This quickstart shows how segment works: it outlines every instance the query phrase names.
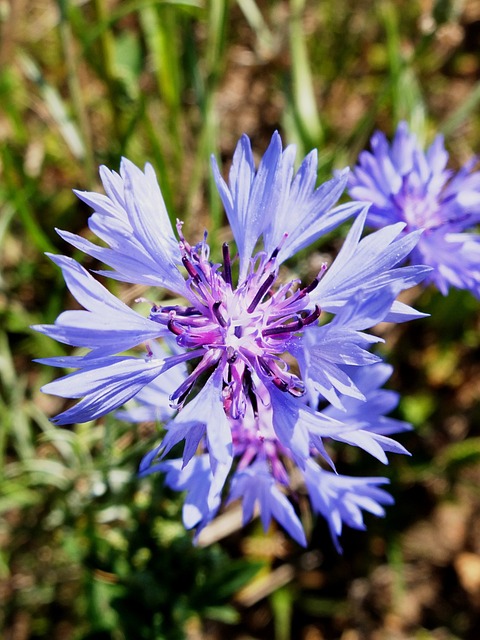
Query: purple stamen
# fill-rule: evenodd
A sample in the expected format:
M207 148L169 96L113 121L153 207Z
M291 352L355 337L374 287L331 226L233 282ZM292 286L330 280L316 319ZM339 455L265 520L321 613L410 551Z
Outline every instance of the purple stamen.
M179 336L183 334L184 330L176 325L173 318L172 318L167 322L167 327L174 335Z
M311 283L299 291L299 298L302 298L313 291L317 287L319 283L326 271L328 267L327 263L323 263L321 269L317 275L312 281Z
M262 331L262 335L265 337L269 336L272 337L286 333L292 333L300 330L304 327L316 321L320 317L321 311L317 304L311 313L305 312L301 313L308 313L302 317L296 317L294 321L287 324L267 328Z
M217 349L213 349L206 353L195 369L171 395L170 398L170 402L171 406L180 409L184 401L201 374L217 363L221 356L221 350Z
M273 385L274 384L280 391L285 392L289 391L289 387L287 383L279 377L276 376L272 378Z
M212 307L213 312L220 325L223 327L227 327L227 323L220 311L220 308L222 304L222 300L215 302Z
M285 333L289 333L293 332L298 331L304 326L304 321L300 318L291 323L286 325L280 325L276 327L267 328L262 331L262 335L265 337L270 336L274 336Z
M229 346L227 349L227 361L229 364L233 364L237 359L238 358L238 354L233 347Z
M190 277L196 281L200 281L200 278L194 266L190 261L186 255L182 256L182 262L188 273Z
M226 243L222 244L223 263L223 277L226 283L232 287L232 281L231 262L228 244Z
M288 233L284 232L282 239L279 244L273 251L267 263L268 264L274 261L275 259L278 255L285 242L288 237Z
M321 314L321 310L319 306L315 304L315 309L310 314L303 318L302 317L302 322L304 326L306 326L313 323L314 322L319 318Z
M276 276L276 272L271 272L263 283L260 287L247 309L247 313L252 313L260 302L271 286L275 280Z

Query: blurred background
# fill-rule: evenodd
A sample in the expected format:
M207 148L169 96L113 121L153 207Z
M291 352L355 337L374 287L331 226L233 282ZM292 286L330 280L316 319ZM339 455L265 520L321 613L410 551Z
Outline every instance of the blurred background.
M410 459L392 456L389 468L347 447L340 454L353 475L389 475L396 502L384 520L368 519L368 532L345 531L343 556L336 555L324 522L313 522L309 549L301 549L276 527L264 535L258 521L241 530L235 508L211 528L196 548L181 524L181 497L163 488L161 476L138 480L135 474L140 458L159 437L155 425L128 426L110 417L94 423L55 428L48 419L63 408L63 400L39 394L39 388L57 373L32 362L33 358L66 354L62 346L28 329L31 324L52 322L60 311L74 304L45 251L73 255L89 268L97 265L61 242L54 227L87 235L88 208L75 199L71 188L100 189L97 168L102 163L116 169L123 154L142 166L147 160L154 164L170 214L185 220L191 237L208 229L215 248L230 235L209 171L209 155L214 152L227 170L238 136L247 133L259 158L276 128L303 153L319 148L321 181L335 169L353 164L376 127L390 135L400 119L406 119L426 144L442 130L455 169L480 150L480 3L476 0L178 0L0 0L0 636L6 640L371 640L479 640L480 631L480 315L478 302L467 293L455 291L445 298L431 289L413 292L414 304L432 317L384 331L387 342L382 352L396 368L389 385L403 396L396 416L412 422L416 430L399 438L414 454ZM133 301L144 289L109 282L124 301ZM303 275L316 254L311 251L290 268ZM316 245L316 252L338 250L338 239Z

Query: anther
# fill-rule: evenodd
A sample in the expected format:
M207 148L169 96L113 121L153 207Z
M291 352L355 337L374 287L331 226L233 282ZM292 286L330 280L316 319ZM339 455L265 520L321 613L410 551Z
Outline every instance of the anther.
M219 349L209 350L192 372L170 396L170 406L176 408L180 409L184 401L201 374L217 363L220 358L222 352Z
M223 317L220 311L220 308L222 304L222 301L216 301L212 306L212 310L215 317L219 323L222 327L226 327L227 323L225 319Z
M287 383L279 377L276 376L272 378L273 385L274 384L280 391L285 392L289 391L289 388Z
M318 285L320 281L320 279L318 276L314 278L310 284L305 287L305 292L308 293L312 292Z
M229 346L227 348L227 361L229 364L233 364L237 359L238 357L238 353L233 347Z
M185 316L189 317L190 316L201 316L201 312L196 308L191 306L189 307L184 307L175 305L172 306L155 307L155 311L159 311L165 313L169 313L173 312L177 315ZM152 307L152 311L154 310Z
M313 311L308 315L306 317L302 318L302 322L304 326L306 326L313 323L314 322L319 318L321 314L321 310L319 306L315 305L314 311Z
M264 358L258 356L257 360L260 367L264 374L268 376L272 376L273 372L271 368L265 360Z
M232 287L232 281L231 262L228 244L226 243L222 244L223 263L223 278L226 283Z
M181 328L176 325L173 318L172 318L167 322L167 327L174 335L179 336L183 334L184 332Z
M276 272L271 272L262 284L247 309L247 313L252 313L260 302L271 286L275 280L276 276Z
M318 285L320 281L320 277L318 276L314 278L310 284L298 291L298 298L302 298L304 297L315 289Z
M296 321L286 325L282 325L275 327L268 328L263 330L262 333L263 337L272 336L273 337L277 335L299 331L305 324L303 319L297 317Z
M200 278L197 272L194 267L194 266L187 257L188 256L182 256L182 262L188 273L190 277L191 277L195 280L199 282Z
M288 234L286 231L283 235L282 239L279 244L273 251L268 261L268 263L272 262L278 255L286 240L288 236Z
M257 397L254 390L254 386L250 371L247 367L245 372L244 379L244 388L249 399L255 416L259 415L258 414L258 404Z
M169 399L169 403L170 407L180 410L182 407L183 403L190 392L195 383L195 379L183 387L181 393L179 393L180 387L171 395Z

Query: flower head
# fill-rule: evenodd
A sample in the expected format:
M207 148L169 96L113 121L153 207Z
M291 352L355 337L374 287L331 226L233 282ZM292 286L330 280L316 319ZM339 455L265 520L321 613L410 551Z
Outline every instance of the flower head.
M386 462L385 451L406 452L383 430L388 421L382 413L392 407L378 396L379 375L372 375L370 385L358 372L375 366L379 359L368 350L378 339L365 332L380 321L402 321L421 315L395 299L399 291L421 281L427 272L422 266L398 267L418 241L418 232L402 234L404 223L396 224L361 239L366 212L358 202L333 207L347 184L347 171L316 188L317 160L313 151L294 174L294 147L284 149L277 133L256 170L248 137L242 136L235 153L227 184L213 160L214 177L233 232L239 262L228 243L222 246L222 264L212 262L206 233L198 243L189 243L181 221L172 228L151 166L142 171L124 159L119 175L102 167L101 174L106 194L78 193L94 210L88 226L108 246L99 246L71 233L59 232L70 243L113 268L100 273L117 279L169 290L175 297L170 303L156 293L147 318L119 301L73 259L51 255L63 272L68 288L85 310L63 312L54 324L35 327L40 331L64 343L89 348L87 355L42 360L54 366L72 366L76 371L43 387L45 392L81 400L52 420L58 424L91 420L117 409L134 397L138 404L120 413L125 420L167 419L165 437L140 463L141 475L162 471L170 487L187 491L184 513L185 526L200 529L213 518L230 486L230 499L242 497L245 521L250 520L258 503L265 528L274 517L299 543L306 544L304 531L288 495L295 466L303 472L307 487L314 477L331 477L312 460L323 458L324 467L334 466L327 442L337 441L360 447ZM282 280L281 266L286 259L355 214L356 219L336 260L306 283ZM362 523L358 515L352 516L352 505L378 513L387 500L371 478L361 482L331 483L321 499L311 499L314 510L324 513L324 503L336 504L335 535L339 534L338 517L354 527ZM165 456L181 441L185 441L182 460L170 460ZM368 404L372 392L377 400L376 413L358 410L357 403ZM333 413L318 410L320 400L331 404ZM141 347L143 354L129 353L133 347ZM349 405L355 407L349 420Z
M480 298L480 236L467 232L480 222L480 172L472 171L478 159L473 159L456 173L447 169L448 154L444 147L443 136L438 135L427 150L423 151L416 138L405 122L401 122L390 145L383 133L377 131L371 138L371 152L365 151L360 154L359 163L349 177L349 193L352 198L371 203L366 223L377 229L401 220L406 224L405 231L424 230L420 240L410 255L410 261L414 264L426 264L433 267L428 279L445 295L451 286L467 290Z

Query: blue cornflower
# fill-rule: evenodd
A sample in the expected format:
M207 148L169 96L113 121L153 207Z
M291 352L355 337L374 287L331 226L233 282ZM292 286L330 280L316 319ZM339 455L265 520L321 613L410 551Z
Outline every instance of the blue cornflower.
M431 265L432 270L428 278L445 296L450 287L468 290L480 298L480 235L471 232L480 221L480 172L472 170L479 160L475 157L456 173L446 168L448 159L442 135L438 135L427 150L423 151L416 137L405 122L401 122L390 145L383 133L377 131L371 138L371 152L365 151L360 154L358 164L349 176L349 193L352 198L372 203L367 218L367 224L377 229L399 221L406 223L405 231L423 230L422 236L409 257L410 263Z
M134 397L138 405L119 412L125 420L166 420L166 434L158 446L145 456L139 468L142 475L161 470L172 488L185 491L184 524L199 531L214 517L223 500L242 498L245 522L251 518L258 503L264 527L276 518L299 543L306 544L305 533L288 495L292 475L298 467L308 488L320 480L325 488L311 495L312 508L328 517L335 541L342 523L362 528L361 508L379 515L391 498L377 486L385 479L353 479L319 467L334 468L327 442L336 441L360 447L386 462L385 451L407 452L388 435L397 430L385 415L392 403L379 390L379 358L368 349L380 339L365 332L380 321L403 321L422 315L395 299L400 291L421 281L429 270L422 266L398 266L416 245L420 232L403 233L404 223L397 223L361 239L367 208L358 202L334 206L346 186L348 169L317 188L317 154L313 150L294 173L294 146L284 149L276 132L257 170L247 135L237 145L227 185L213 159L214 177L230 223L238 253L238 267L228 244L222 246L222 264L212 263L207 237L192 246L183 234L183 222L177 221L175 235L151 165L142 171L124 159L119 174L102 167L101 175L106 194L76 192L94 211L88 225L105 247L65 231L59 234L73 245L112 268L98 273L120 280L165 289L173 294L171 301L154 293L148 318L122 303L71 257L50 256L63 272L67 286L84 310L62 312L54 324L35 328L61 342L90 350L85 355L45 359L43 363L77 370L44 386L43 392L81 400L52 420L58 424L89 421L119 408ZM298 280L282 281L281 263L352 216L356 218L335 261L305 285ZM166 459L166 455L181 441L185 441L182 459ZM319 401L330 406L320 412Z

